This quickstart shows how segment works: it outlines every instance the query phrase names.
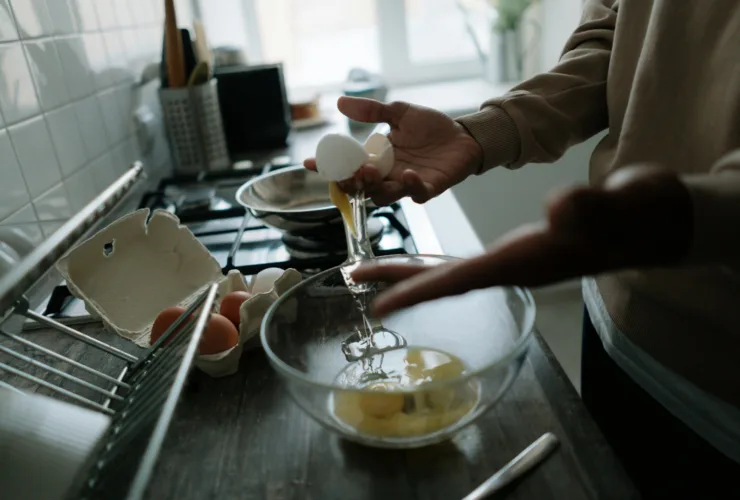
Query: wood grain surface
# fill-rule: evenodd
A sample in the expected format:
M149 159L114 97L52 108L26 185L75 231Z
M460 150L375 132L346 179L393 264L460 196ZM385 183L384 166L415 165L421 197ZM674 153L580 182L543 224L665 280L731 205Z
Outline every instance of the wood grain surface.
M500 498L515 499L633 499L639 496L586 411L577 394L538 334L519 378L496 407L449 442L419 450L399 451L373 449L346 442L308 418L289 398L261 350L244 354L238 374L222 379L212 379L199 372L193 374L167 438L148 492L148 499L188 498L299 499L450 499L462 498L547 430L555 433L562 443L553 455Z
M416 450L402 451L372 449L344 441L307 417L289 397L260 349L243 354L238 374L216 380L194 369L176 412L146 495L151 499L424 499L461 499L543 433L553 431L560 440L560 447L543 463L497 499L631 499L640 498L552 354L537 333L522 372L502 400L484 416L446 443ZM51 331L42 330L25 334L27 338L116 376L124 362ZM137 352L134 346L91 325L81 330L123 348ZM0 379L27 390L36 390L35 386L0 372ZM65 371L80 373L46 356L38 358ZM57 375L42 375L45 379L57 383ZM80 392L66 381L61 385ZM45 388L36 392L49 394Z

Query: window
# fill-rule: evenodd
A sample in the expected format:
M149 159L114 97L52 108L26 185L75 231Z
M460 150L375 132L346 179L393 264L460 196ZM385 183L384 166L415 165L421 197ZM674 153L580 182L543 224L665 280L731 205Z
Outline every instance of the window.
M352 68L358 67L382 74L389 84L408 84L481 75L484 69L479 43L488 36L491 10L488 0L200 0L199 7L212 45L234 45L243 48L251 63L283 61L287 83L290 89L324 89L340 86Z
M325 86L342 82L352 67L359 66L374 72L382 71L379 47L379 31L374 0L254 0L260 32L263 59L267 61L282 61L285 66L287 83L292 87L306 87Z
M408 35L408 46L409 58L412 64L430 64L474 60L477 56L474 45L470 41L460 10L456 3L448 0L405 0L405 13L406 31Z

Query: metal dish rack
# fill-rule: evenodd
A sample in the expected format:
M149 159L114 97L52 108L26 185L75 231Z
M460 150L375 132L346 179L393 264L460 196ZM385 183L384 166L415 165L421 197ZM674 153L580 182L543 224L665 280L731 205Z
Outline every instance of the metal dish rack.
M139 499L143 497L196 353L197 347L217 293L217 284L211 285L163 335L155 344L138 356L134 355L31 310L25 293L50 270L56 261L90 229L105 216L145 177L142 165L137 162L114 183L25 258L17 267L0 279L0 321L4 322L14 315L24 316L54 330L54 334L65 336L74 343L80 342L116 362L118 373L107 373L85 362L85 355L78 359L30 340L34 334L15 334L0 330L0 351L4 359L0 364L0 374L22 383L23 387L36 387L54 396L108 415L111 419L110 426L95 450L83 477L77 478L69 497L86 499L113 498ZM37 373L58 377L60 384L53 383ZM0 379L0 385L15 390L19 388ZM195 319L188 319L197 309L201 310ZM171 333L183 326L182 332L175 336Z

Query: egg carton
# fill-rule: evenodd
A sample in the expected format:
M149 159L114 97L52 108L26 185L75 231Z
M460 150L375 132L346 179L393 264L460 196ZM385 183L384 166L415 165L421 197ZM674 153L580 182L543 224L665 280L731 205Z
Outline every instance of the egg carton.
M231 349L217 354L196 356L195 365L204 372L213 377L222 377L236 373L242 352L259 346L259 333L263 317L272 304L284 293L301 281L302 277L300 273L294 269L283 270L275 268L269 268L262 271L254 277L250 286L239 270L231 270L224 279L220 282L217 300L214 304L214 309L220 308L220 303L224 296L231 292L242 291L250 293L251 297L244 301L240 307L239 341L237 345Z
M57 269L66 281L71 294L82 300L91 316L99 318L106 329L145 348L150 347L151 327L161 311L172 306L189 307L211 284L218 283L219 292L213 308L216 313L219 309L221 300L227 293L239 290L249 292L253 295L240 306L239 342L232 349L216 354L196 356L195 366L213 377L232 375L238 368L238 361L245 347L255 347L262 318L269 307L279 296L301 280L301 275L296 270L266 269L256 276L250 286L238 270L233 270L225 277L217 261L188 228L180 224L176 216L164 210L156 210L150 215L149 209L141 209L120 218L67 252L57 263Z

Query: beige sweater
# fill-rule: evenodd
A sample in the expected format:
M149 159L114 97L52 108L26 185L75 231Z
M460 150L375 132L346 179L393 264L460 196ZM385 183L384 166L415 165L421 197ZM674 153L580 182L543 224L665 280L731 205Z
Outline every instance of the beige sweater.
M629 271L597 277L598 286L614 324L635 343L661 363L711 393L740 408L740 196L740 0L591 0L585 8L581 23L567 43L560 63L549 72L522 83L503 96L486 102L479 112L459 119L484 148L484 170L500 165L516 168L526 163L549 163L559 158L569 147L608 128L608 134L595 149L590 162L590 182L598 183L613 170L637 162L659 163L678 172L688 185L694 200L694 244L689 260L681 269Z

